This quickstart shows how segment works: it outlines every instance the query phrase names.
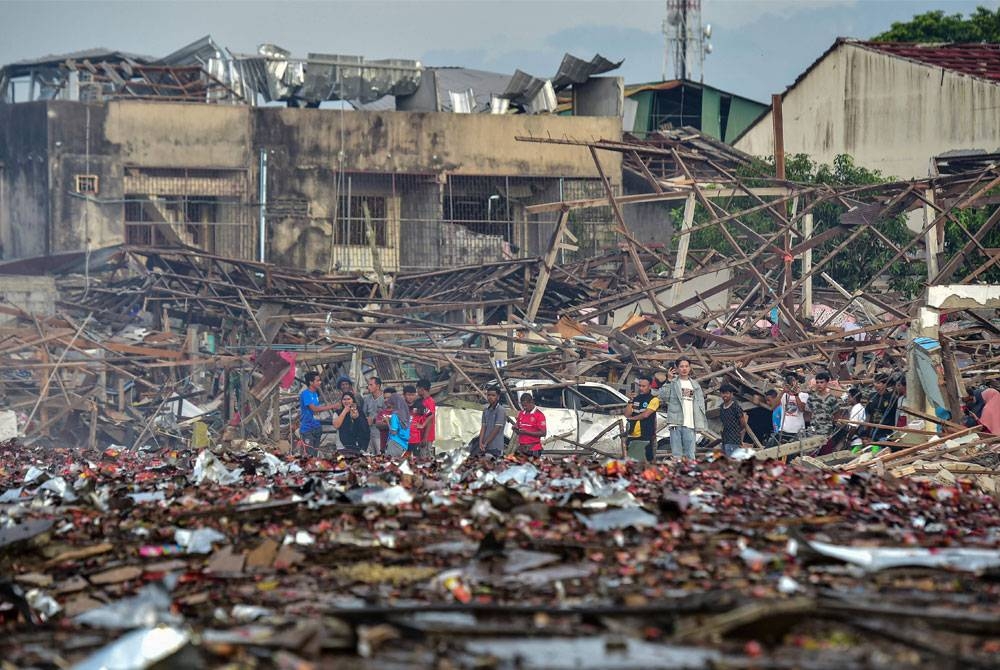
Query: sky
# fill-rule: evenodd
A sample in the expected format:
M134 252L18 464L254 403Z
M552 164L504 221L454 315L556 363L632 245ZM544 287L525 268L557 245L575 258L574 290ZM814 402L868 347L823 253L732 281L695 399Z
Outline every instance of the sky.
M461 66L512 74L516 68L541 78L554 76L564 52L588 60L597 52L612 61L626 60L617 73L630 83L660 80L663 71L665 0L466 0L270 1L62 0L0 0L0 64L98 47L160 57L207 34L235 53L255 53L259 44L274 43L303 58L310 52L418 60L426 66ZM866 38L888 29L891 24L934 9L967 15L980 5L996 10L999 0L702 0L702 21L712 26L712 53L705 59L704 82L719 88L764 102L785 89L840 36Z

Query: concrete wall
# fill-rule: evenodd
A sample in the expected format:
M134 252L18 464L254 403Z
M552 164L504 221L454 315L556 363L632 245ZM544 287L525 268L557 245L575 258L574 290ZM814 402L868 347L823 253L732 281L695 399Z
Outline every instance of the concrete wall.
M573 115L578 116L622 116L624 107L624 81L622 77L591 77L586 83L572 86L573 106Z
M784 140L786 153L807 153L819 162L828 163L839 153L851 154L860 165L881 170L885 175L906 178L927 176L930 158L953 149L982 149L995 152L1000 146L1000 85L938 68L918 64L845 42L833 50L793 89L786 94L783 102ZM769 112L735 144L736 148L755 155L768 156L773 154L772 120Z
M23 103L14 105L0 103L0 259L22 258L47 254L49 248L48 227L49 162L48 157L49 137L45 103Z
M77 251L87 247L98 248L121 243L123 234L122 215L122 166L118 156L118 146L106 137L106 122L109 106L101 104L84 104L68 102L50 102L47 109L50 140L49 151L51 174L51 198L50 235L52 252ZM76 192L76 175L97 175L99 193L86 199Z
M117 146L118 158L122 164L167 168L199 167L206 168L244 168L257 157L251 146L251 114L255 109L244 106L232 106L132 101L108 102L106 121L104 131L109 142Z
M621 137L620 118L429 113L413 112L346 112L318 109L259 108L255 112L254 142L257 147L282 148L288 152L287 161L301 171L337 166L342 152L344 167L349 170L378 172L449 173L459 175L592 176L596 174L589 152L584 147L534 144L515 141L516 135L548 138L617 139ZM620 175L620 156L602 157L611 175Z
M34 314L44 316L50 316L55 314L55 304L58 296L54 277L37 276L0 275L0 301L17 307ZM16 317L0 314L0 324L16 321Z
M509 116L407 112L344 112L332 110L262 108L254 112L254 146L269 151L268 202L299 201L314 203L309 217L272 216L269 220L273 261L310 269L327 269L330 258L320 215L315 203L330 202L336 196L340 164L346 173L368 172L383 176L425 174L425 184L398 186L400 219L411 220L401 231L400 265L407 267L418 265L417 253L424 264L435 263L445 250L430 242L443 234L435 220L442 218L439 183L445 184L448 176L597 177L590 152L584 147L517 142L515 136L595 138L621 138L621 120L616 117ZM616 186L621 180L620 154L601 155L602 164ZM384 187L374 181L367 185L355 178L354 195L382 195ZM558 189L552 191L552 200L558 200ZM272 242L280 238L280 250Z

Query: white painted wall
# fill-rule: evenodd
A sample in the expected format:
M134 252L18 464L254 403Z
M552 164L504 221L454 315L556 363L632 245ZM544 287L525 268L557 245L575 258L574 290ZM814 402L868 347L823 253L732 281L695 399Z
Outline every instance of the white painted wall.
M830 163L838 153L852 154L857 164L882 171L887 177L910 178L927 176L930 158L953 149L981 149L992 152L1000 149L1000 83L994 83L887 55L853 43L844 43L835 48L784 97L783 105L785 153L807 153L820 163ZM769 112L735 144L737 149L759 156L773 156L772 120Z

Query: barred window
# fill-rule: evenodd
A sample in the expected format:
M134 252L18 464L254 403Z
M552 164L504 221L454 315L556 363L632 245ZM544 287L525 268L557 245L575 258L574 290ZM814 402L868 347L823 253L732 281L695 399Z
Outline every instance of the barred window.
M366 224L364 209L367 204L369 219L375 235L375 246L386 246L386 211L386 198L382 196L373 196L363 195L350 197L343 195L338 198L337 216L333 228L333 243L337 245L361 245L366 246L370 244L369 236Z
M75 177L75 189L77 193L91 195L96 195L99 191L99 178L97 175L89 174L77 174Z

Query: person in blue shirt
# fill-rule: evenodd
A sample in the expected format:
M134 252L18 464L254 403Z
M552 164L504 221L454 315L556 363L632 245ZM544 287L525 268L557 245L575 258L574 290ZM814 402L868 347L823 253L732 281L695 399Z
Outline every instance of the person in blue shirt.
M772 433L770 440L769 446L774 446L770 443L777 444L782 424L783 415L783 411L778 392L773 389L769 389L765 394L766 402L772 409Z
M410 429L410 408L401 394L394 393L387 399L387 407L393 410L388 423L389 434L386 452L390 457L408 456Z
M323 433L320 421L316 418L316 414L333 409L334 404L320 404L318 392L321 382L319 373L312 371L307 373L304 378L307 387L300 392L300 433L306 446L306 455L312 457L318 456Z

